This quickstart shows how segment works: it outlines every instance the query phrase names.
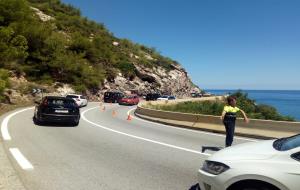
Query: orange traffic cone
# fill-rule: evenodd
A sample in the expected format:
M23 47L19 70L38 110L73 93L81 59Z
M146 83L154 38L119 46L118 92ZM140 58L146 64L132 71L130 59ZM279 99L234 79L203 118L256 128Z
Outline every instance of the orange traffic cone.
M132 120L132 118L130 114L128 114L127 120L130 121Z
M117 115L115 114L117 114L115 110L113 110L112 115L113 117Z

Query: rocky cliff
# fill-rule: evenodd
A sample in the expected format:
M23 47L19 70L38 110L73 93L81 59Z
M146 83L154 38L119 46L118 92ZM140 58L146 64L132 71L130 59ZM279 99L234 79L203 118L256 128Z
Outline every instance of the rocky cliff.
M5 0L6 9L10 9L11 15L0 15L5 19L1 23L0 34L8 34L3 41L8 48L6 52L2 53L4 57L0 69L10 73L10 84L5 92L6 102L14 103L21 99L26 100L36 95L31 93L34 88L44 89L45 94L64 95L71 93L84 93L92 99L97 99L103 95L105 91L118 91L143 95L153 92L181 97L189 96L192 91L200 92L199 88L193 84L184 68L177 62L167 57L163 56L153 48L134 43L127 39L119 39L106 29L103 24L99 24L82 17L79 10L69 5L64 4L58 0L51 3L46 0L30 0L26 1L10 0Z
M86 92L89 96L98 95L102 96L105 91L119 91L127 93L137 93L141 95L153 92L157 92L162 94L171 95L175 95L178 97L183 97L190 96L190 92L200 92L199 88L193 84L186 71L178 64L172 64L169 70L165 68L160 66L155 66L150 68L146 67L141 64L138 64L140 60L140 56L134 55L131 51L128 54L129 57L134 58L134 71L136 75L133 77L125 77L121 71L113 78L104 80L104 83L97 92ZM36 13L39 17L41 21L46 22L55 18L50 16L43 13L43 12L36 8L31 7ZM150 54L144 53L145 58L150 61L156 60ZM118 47L122 45L121 42L114 41L112 44L113 46Z
M168 71L162 67L148 68L135 65L137 76L132 79L124 77L121 72L113 79L109 80L106 79L102 87L95 91L90 91L88 89L85 93L89 99L97 101L103 97L104 92L109 91L118 91L129 94L134 93L141 95L153 92L170 95L176 95L178 98L189 97L191 92L200 92L200 89L193 84L184 69L178 66L174 66L172 70ZM77 93L71 85L62 83L44 84L37 84L33 82L29 82L24 76L18 77L13 74L10 80L11 87L6 90L7 103L11 103L16 104L31 101L37 98L41 98L42 93L36 94L33 93L33 89L44 89L43 95L53 95L64 96L71 93Z
M155 67L151 68L143 67L139 65L135 65L137 76L132 79L126 78L119 72L118 76L112 81L105 80L104 87L100 90L100 94L108 90L114 90L126 92L136 92L139 94L146 94L152 92L158 92L162 94L172 95L176 95L178 97L185 97L190 95L190 93L194 91L199 92L199 88L194 85L193 84L188 76L186 71L178 65L172 65L172 69L168 71L162 67Z

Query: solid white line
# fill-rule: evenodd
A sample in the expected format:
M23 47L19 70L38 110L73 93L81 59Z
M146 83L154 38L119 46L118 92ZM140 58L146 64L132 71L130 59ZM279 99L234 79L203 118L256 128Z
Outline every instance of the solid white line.
M161 126L172 128L179 130L192 132L202 134L212 135L213 136L224 137L226 136L222 134L208 133L210 132L198 131L192 129L188 129L177 127L172 127L171 124L169 125L159 123L142 119L133 115L130 116L133 117L135 119L148 123L155 124ZM246 138L240 137L235 137L235 139L243 140L253 142L257 142L258 140ZM134 108L130 109L127 113L128 116L132 111L137 108Z
M210 154L204 153L198 151L185 148L169 144L153 140L137 136L129 134L119 131L106 127L103 126L96 123L90 121L85 117L85 113L93 109L95 109L99 107L95 107L93 108L88 109L84 111L83 111L81 115L82 119L91 124L98 127L109 131L112 132L126 136L140 140L153 143L172 148L185 151L201 155L210 156Z
M17 114L19 114L19 113L35 108L33 107L29 108L28 108L20 110L9 115L4 118L1 125L1 130L2 136L4 140L11 140L11 137L8 131L8 123L11 118Z
M19 150L18 148L11 148L9 149L11 153L18 163L22 169L26 170L30 170L34 169L32 165L24 156Z

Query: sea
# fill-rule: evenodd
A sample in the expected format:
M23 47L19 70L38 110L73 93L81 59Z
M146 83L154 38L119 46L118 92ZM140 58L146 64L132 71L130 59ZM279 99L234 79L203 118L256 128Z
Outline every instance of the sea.
M278 112L284 115L288 116L292 116L295 120L300 121L300 90L241 90L246 93L247 93L249 98L254 100L259 104L265 104L270 105L276 108ZM216 89L205 89L205 91L213 94L218 95L231 94L237 91L238 90L228 90L224 89L220 90Z

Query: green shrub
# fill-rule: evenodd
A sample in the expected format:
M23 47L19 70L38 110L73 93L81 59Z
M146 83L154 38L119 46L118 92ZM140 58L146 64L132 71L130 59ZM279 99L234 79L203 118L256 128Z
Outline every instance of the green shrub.
M196 102L184 102L176 104L168 105L149 105L153 108L168 111L180 112L197 114L216 115L221 115L224 105L224 103L223 102L215 101L198 101Z
M134 77L135 75L135 67L132 63L126 62L122 62L117 65L117 66L121 71L124 76L130 78L130 77Z
M244 110L249 118L256 119L274 120L283 121L295 121L294 117L280 115L277 110L273 107L268 105L260 104L256 104L254 100L249 99L247 94L242 92L243 91L239 91L231 95L237 97L237 105L240 109ZM220 116L222 113L225 103L226 102L220 101L199 101L197 102L182 102L177 104L167 105L148 105L148 107L161 110L179 112L199 114L203 114ZM241 113L239 112L237 117L242 117Z
M9 74L7 70L3 69L0 69L0 101L1 103L4 99L3 93L5 89L9 86L9 82L8 77L9 79Z
M54 82L70 83L75 86L78 91L84 91L87 89L97 89L102 85L105 78L112 82L120 70L126 78L133 79L136 75L135 67L132 63L141 64L148 67L152 67L157 65L170 69L175 62L168 58L161 56L155 48L151 48L134 43L126 39L118 39L111 33L107 30L103 24L88 20L87 18L81 16L80 10L70 5L65 4L58 0L0 0L0 67L8 70L12 70L19 75L26 74L27 79L34 82L50 84ZM35 7L56 19L44 22L43 23L40 19L30 7ZM146 53L155 59L151 61L145 57ZM118 47L113 45L113 41L119 41ZM133 54L139 56L139 58L130 55ZM5 86L3 81L0 86Z
M0 58L1 56L0 65L10 69L14 69L15 68L11 68L9 63L13 61L23 62L28 55L29 54L25 51L28 49L27 42L26 38L24 36L16 34L12 27L0 27Z

